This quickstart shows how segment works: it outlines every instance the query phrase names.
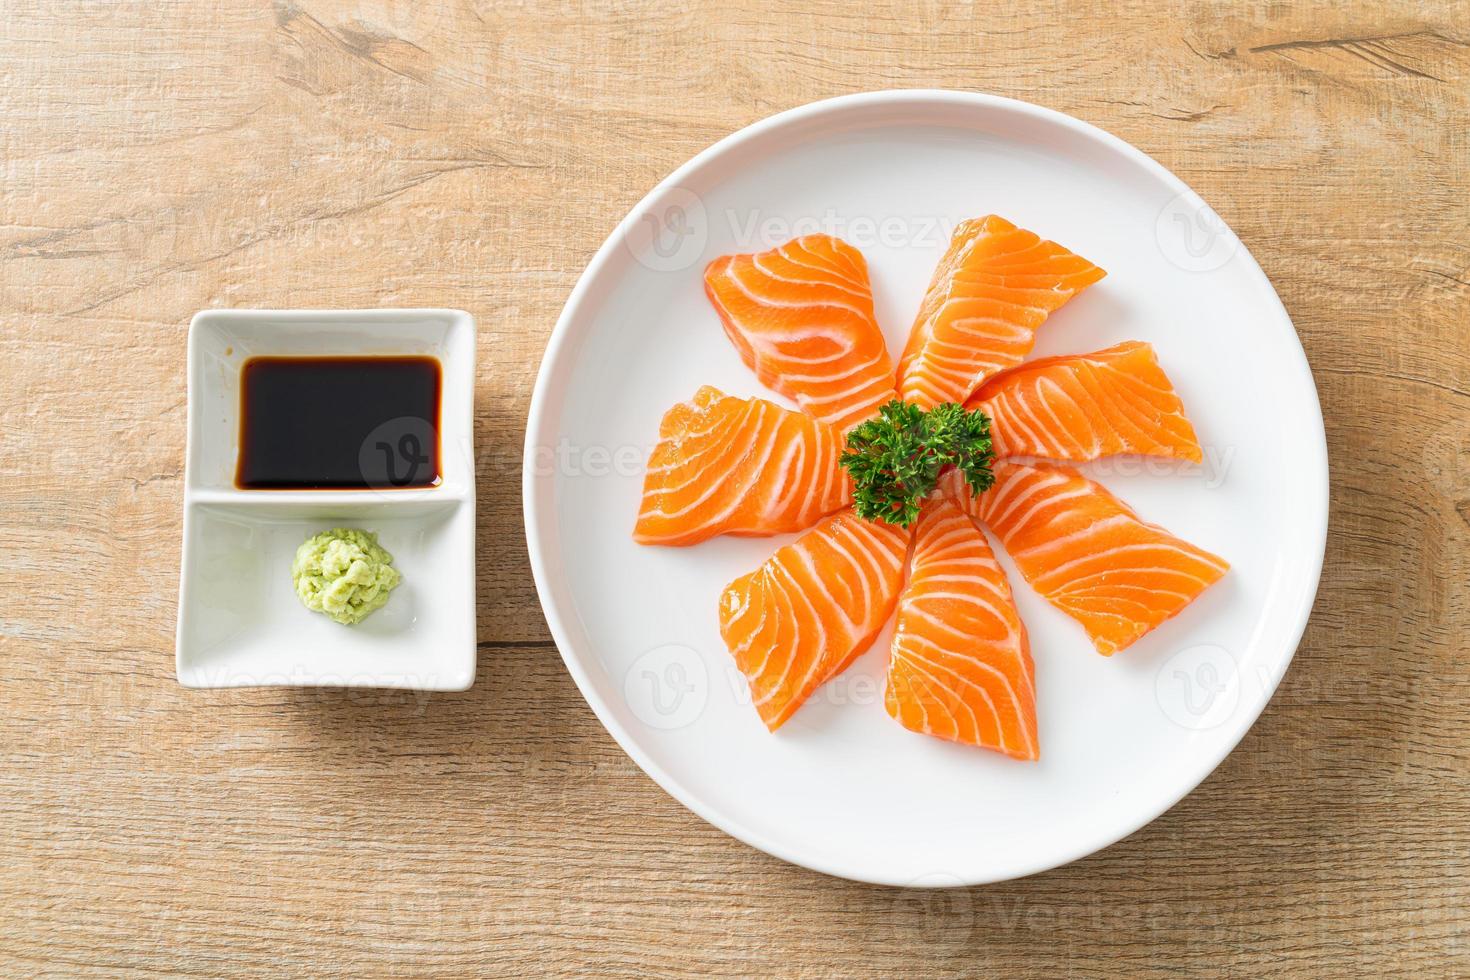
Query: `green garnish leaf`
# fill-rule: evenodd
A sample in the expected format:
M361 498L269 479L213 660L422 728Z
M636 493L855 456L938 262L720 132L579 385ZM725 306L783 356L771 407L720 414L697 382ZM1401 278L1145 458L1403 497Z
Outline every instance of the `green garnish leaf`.
M979 410L968 411L958 403L944 403L928 411L895 399L882 406L877 416L850 430L840 462L855 483L854 503L857 514L867 520L879 520L905 528L912 524L946 466L954 465L963 475L975 496L989 488L994 480L990 465L994 462L989 418Z

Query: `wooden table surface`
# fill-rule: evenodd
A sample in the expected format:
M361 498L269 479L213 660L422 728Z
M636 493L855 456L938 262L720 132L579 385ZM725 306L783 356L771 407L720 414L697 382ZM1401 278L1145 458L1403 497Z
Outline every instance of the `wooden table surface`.
M664 974L886 975L1467 974L1470 827L1470 17L1467 4L1272 5L1270 14L1230 3L979 4L926 0L876 8L842 2L498 2L494 0L282 0L274 4L8 0L0 19L0 973L259 975ZM1150 826L1090 859L1026 880L960 892L906 892L847 883L783 864L725 836L664 795L604 733L563 669L538 608L522 540L517 467L529 391L548 332L577 275L615 222L663 175L718 137L781 109L849 91L930 85L1012 95L1071 113L1128 139L1185 178L1240 234L1279 290L1312 361L1333 460L1331 537L1315 615L1279 693L1244 742L1198 790ZM185 325L203 307L459 306L478 316L479 680L463 695L326 690L185 691L174 682L172 650L181 533Z

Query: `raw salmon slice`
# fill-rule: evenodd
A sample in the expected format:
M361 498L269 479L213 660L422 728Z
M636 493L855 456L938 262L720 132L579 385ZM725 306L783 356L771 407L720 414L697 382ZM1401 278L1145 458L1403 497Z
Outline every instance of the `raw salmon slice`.
M850 504L852 485L839 464L843 440L833 427L765 400L735 398L706 385L689 401L670 408L660 424L659 441L650 456L634 539L642 544L691 545L720 534L760 536L804 530L823 517Z
M832 236L817 234L799 238L764 253L722 256L711 263L705 271L706 292L742 358L763 384L789 397L811 415L844 431L875 413L878 407L896 397L892 364L875 318L867 266L859 250Z
M1200 461L1202 456L1195 432L1171 383L1148 344L1131 340L1090 354L1044 358L1021 365L990 380L967 402L967 408L978 408L991 418L993 447L998 457L1025 455L1080 462L1118 454L1139 454Z
M909 538L908 531L885 523L864 521L848 509L830 516L796 541L777 550L759 569L730 583L722 595L719 612L721 633L727 646L749 683L753 702L764 724L773 731L786 721L819 686L842 671L870 645L894 609Z
M988 377L1020 363L1032 348L1036 329L1057 309L1084 288L1104 277L1104 270L1059 245L992 215L960 223L923 299L899 367L901 397L926 409L947 402L964 402Z
M1131 509L1098 484L1068 466L1000 461L994 465L996 485L975 499L956 473L944 476L945 491L995 531L1028 583L1052 604L1083 624L1098 651L1107 656L1123 649L1183 609L1228 571L1228 562L1141 520Z
M900 595L884 704L889 714L909 730L998 751L1022 760L1038 759L1034 672L1026 631L1016 609L1007 580L982 531L949 498L937 497L928 503L915 525L907 585Z

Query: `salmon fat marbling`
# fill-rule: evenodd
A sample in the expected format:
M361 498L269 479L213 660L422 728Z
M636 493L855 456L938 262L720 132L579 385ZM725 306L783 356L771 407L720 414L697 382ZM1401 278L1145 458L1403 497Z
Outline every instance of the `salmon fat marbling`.
M912 731L1033 761L1040 757L1035 670L1025 626L983 526L1001 542L1029 586L1081 625L1099 653L1112 656L1181 611L1228 570L1227 562L1145 521L1103 487L1065 464L1133 453L1198 463L1202 451L1179 398L1150 346L1133 340L1094 353L1028 360L1038 330L1051 314L1106 275L1096 264L993 215L960 223L931 280L896 367L877 324L866 262L858 250L831 235L807 235L761 253L722 256L705 269L705 291L733 345L761 383L795 403L796 409L703 387L665 414L648 467L633 538L644 545L688 546L718 535L761 536L805 532L726 587L717 604L721 636L748 684L758 717L774 732L822 685L851 665L897 613L882 702L889 716ZM840 463L846 434L895 398L926 409L951 402L982 411L991 421L994 485L978 495L951 468L908 528L856 516L851 481Z

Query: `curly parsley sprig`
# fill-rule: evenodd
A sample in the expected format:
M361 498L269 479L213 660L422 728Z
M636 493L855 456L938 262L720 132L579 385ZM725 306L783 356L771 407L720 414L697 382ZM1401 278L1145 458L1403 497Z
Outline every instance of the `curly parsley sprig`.
M961 404L945 403L927 411L895 399L882 406L877 416L850 430L840 462L854 480L854 503L857 514L867 520L879 520L905 528L916 521L923 503L946 466L954 465L963 475L975 496L993 485L991 465L994 461L989 418L980 410L966 411Z

